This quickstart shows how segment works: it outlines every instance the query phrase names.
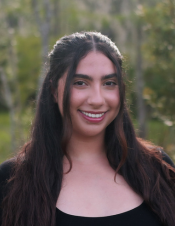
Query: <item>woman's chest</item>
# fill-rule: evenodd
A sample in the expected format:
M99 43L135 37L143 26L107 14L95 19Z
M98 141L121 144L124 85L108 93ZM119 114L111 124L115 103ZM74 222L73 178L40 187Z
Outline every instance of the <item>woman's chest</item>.
M122 213L132 209L138 206L143 202L142 198L135 193L128 185L123 178L118 174L116 178L116 183L114 180L114 173L109 172L104 174L95 172L93 175L91 174L81 172L79 173L66 174L63 179L62 189L59 196L57 203L57 208L67 213L74 215L92 217L97 217L113 215Z

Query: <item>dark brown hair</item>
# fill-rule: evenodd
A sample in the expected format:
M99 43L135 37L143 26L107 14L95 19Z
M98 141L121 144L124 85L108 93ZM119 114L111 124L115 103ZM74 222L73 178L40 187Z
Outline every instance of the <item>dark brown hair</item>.
M122 76L122 56L114 43L108 37L96 32L82 32L63 37L56 44L53 50L50 54L50 62L48 72L45 78L38 101L36 114L31 133L31 140L26 144L18 155L15 162L14 174L9 181L8 193L3 202L3 221L2 226L54 226L55 220L56 202L60 193L63 175L63 167L62 162L64 154L69 158L66 152L66 145L71 135L71 120L69 108L70 104L70 91L73 77L75 73L79 61L91 51L99 51L109 58L113 63L117 70L117 77L119 86L120 100L120 109L117 116L106 129L105 140L107 157L112 168L122 175L135 192L143 197L144 200L159 217L164 225L173 226L175 221L175 171L169 164L162 160L162 155L159 149L148 144L144 141L136 137L135 132L126 107L125 98L125 87ZM63 119L61 116L58 106L55 102L52 93L57 86L59 78L68 70L63 99Z

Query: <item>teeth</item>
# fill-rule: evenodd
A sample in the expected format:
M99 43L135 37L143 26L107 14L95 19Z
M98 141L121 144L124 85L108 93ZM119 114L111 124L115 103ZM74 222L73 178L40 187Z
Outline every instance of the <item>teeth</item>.
M94 118L99 118L103 116L104 114L105 113L97 114L93 114L82 111L81 110L82 113L89 117Z

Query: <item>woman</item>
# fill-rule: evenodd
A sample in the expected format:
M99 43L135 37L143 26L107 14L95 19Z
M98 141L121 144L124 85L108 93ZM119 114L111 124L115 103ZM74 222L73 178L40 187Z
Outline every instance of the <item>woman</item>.
M125 87L122 76L122 56L113 42L105 36L96 32L77 33L61 38L56 44L50 55L50 66L44 82L38 102L35 120L32 128L31 139L23 148L16 158L1 164L1 196L3 200L2 205L2 226L46 226L91 225L154 226L166 225L173 226L175 221L175 170L169 157L161 150L136 137L125 103Z

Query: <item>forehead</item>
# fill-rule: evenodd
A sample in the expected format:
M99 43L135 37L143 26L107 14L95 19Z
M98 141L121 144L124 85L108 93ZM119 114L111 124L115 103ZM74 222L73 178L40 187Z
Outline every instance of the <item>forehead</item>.
M99 75L99 74L103 76L103 75L115 73L116 71L115 67L111 60L108 58L102 53L100 52L96 52L94 51L89 53L82 59L81 59L78 65L76 70L76 74L85 74L93 76L94 75Z

